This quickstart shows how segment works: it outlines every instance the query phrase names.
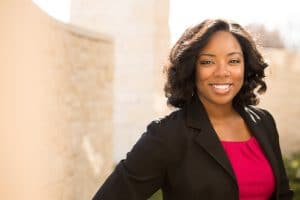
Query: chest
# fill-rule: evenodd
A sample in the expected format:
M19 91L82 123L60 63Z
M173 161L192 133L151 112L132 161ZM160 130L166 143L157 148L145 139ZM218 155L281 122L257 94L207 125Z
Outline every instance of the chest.
M169 199L175 199L180 196L183 199L224 199L225 196L227 199L238 200L240 194L239 183L245 184L239 178L240 177L235 176L234 169L235 166L232 165L231 161L221 143L216 142L209 146L209 145L204 148L192 139L186 141L185 146L180 159L175 163L169 166L167 170L164 190L169 194L176 195ZM208 148L214 149L214 153L210 152ZM270 176L273 169L269 168ZM253 169L251 171L260 170L258 169ZM230 169L234 173L229 173ZM218 156L216 160L216 156ZM273 184L272 188L274 188Z
M245 122L240 118L241 119L230 121L212 122L212 126L214 130L220 139L220 140L231 141L243 141L248 140L251 136L252 135L251 132Z
M223 199L225 195L229 199L234 199L238 200L238 188L236 180L230 175L225 171L223 167L200 147L196 145L192 142L188 145L186 153L179 162L175 164L170 166L167 171L166 180L166 185L165 190L174 195L173 199L177 199L178 196L182 196L182 199Z

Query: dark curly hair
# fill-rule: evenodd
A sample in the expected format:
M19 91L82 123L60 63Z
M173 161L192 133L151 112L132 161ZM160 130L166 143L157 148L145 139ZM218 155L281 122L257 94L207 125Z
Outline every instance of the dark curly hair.
M260 102L256 93L262 94L266 91L267 87L263 79L265 76L264 70L268 65L257 48L257 45L252 37L243 27L236 23L220 19L215 20L206 20L201 23L187 29L171 49L169 56L168 63L165 67L165 71L167 75L167 80L164 89L168 104L174 107L181 108L185 105L196 92L195 76L196 60L197 62L199 52L203 49L212 35L218 31L225 31L231 33L238 41L242 49L245 64L244 81L242 88L234 98L233 101L233 106L256 105Z

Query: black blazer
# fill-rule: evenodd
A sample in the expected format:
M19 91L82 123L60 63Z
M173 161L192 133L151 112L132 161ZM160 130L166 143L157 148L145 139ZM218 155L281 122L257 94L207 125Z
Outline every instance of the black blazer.
M195 95L185 107L172 113L168 116L160 120L154 121L148 125L146 132L145 132L127 155L126 159L120 162L115 169L95 195L93 200L144 200L148 198L156 191L160 188L162 189L164 200L238 200L238 188L236 178L230 163L218 137L199 98ZM282 159L278 135L273 118L267 111L249 106L237 110L245 121L249 128L252 134L256 137L272 167L276 179L276 189L271 199L282 200L292 200L293 192L289 189L289 185Z

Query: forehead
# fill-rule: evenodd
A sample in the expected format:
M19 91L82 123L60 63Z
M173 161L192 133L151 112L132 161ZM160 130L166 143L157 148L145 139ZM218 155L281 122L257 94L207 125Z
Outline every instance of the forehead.
M200 53L204 53L219 54L227 54L233 52L238 52L242 53L242 50L240 45L238 41L231 33L224 31L217 31L219 32L215 32L209 39L208 42L200 52Z

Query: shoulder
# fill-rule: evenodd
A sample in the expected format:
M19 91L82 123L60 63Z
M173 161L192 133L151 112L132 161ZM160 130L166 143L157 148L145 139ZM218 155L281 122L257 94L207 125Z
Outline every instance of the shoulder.
M271 135L276 136L277 139L279 137L276 124L274 119L272 115L268 110L256 107L257 106L249 106L245 109L248 109L249 112L252 112L252 115L256 115L257 120L261 122L269 134L267 135Z
M183 125L184 121L184 112L182 109L178 109L163 117L161 117L157 119L155 119L148 124L147 129L150 129L158 131L170 131L170 130L178 128L178 127Z
M251 116L251 117L256 119L259 120L265 121L275 124L275 122L274 118L271 113L267 110L259 107L250 105L251 106L246 106L245 108L246 112L248 112Z
M180 109L173 112L161 118L153 120L154 121L150 122L145 133L143 134L142 138L151 138L161 144L168 154L170 159L174 161L179 159L185 146L186 137L185 136L185 125L184 114L183 110Z

